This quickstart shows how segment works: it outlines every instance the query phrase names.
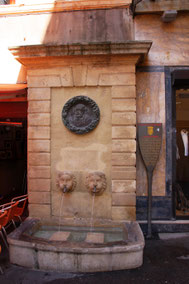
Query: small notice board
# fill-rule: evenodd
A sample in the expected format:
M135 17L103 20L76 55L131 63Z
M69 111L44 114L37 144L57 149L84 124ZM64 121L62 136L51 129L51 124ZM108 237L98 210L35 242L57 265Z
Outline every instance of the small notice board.
M147 171L153 171L155 167L158 160L161 147L162 139L162 124L160 123L142 123L138 124L138 140L141 153L144 163L147 169Z
M148 185L148 221L147 234L147 238L151 238L152 236L151 220L152 200L152 181L153 171L155 167L159 157L161 147L162 139L162 124L160 123L140 123L137 130L138 132L138 140L141 154L147 171Z

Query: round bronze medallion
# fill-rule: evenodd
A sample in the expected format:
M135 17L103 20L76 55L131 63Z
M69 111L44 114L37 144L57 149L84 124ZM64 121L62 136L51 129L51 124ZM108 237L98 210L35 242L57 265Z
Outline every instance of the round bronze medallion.
M82 134L87 133L94 129L98 124L100 119L100 111L98 105L93 100L86 96L76 96L67 101L63 108L62 113L62 119L65 126L71 131L78 134Z

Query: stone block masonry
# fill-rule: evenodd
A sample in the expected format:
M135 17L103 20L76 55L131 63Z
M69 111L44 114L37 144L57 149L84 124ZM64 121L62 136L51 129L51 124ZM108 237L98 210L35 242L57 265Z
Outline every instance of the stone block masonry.
M136 153L136 100L135 79L131 79L135 77L135 73L133 72L128 75L129 80L126 85L120 86L113 86L112 89L112 220L135 220L136 218Z
M29 206L29 215L35 217L50 218L50 165L51 161L50 146L50 105L51 99L50 95L51 91L50 88L37 88L33 87L29 88L28 95L28 184ZM33 80L29 77L29 82Z
M107 97L111 96L111 109L108 107L101 118L111 130L110 140L107 145L111 145L111 175L109 178L108 200L106 191L101 198L102 203L111 204L111 210L109 210L112 219L117 221L126 220L135 220L136 216L136 126L136 83L135 64L147 54L152 42L127 42L122 44L108 44L76 45L67 47L63 46L57 49L57 46L38 46L13 48L12 53L19 58L20 62L27 66L28 74L28 179L29 205L29 213L31 217L38 217L50 220L54 218L52 214L53 210L52 199L54 199L52 188L52 170L55 165L52 158L51 147L52 123L52 91L59 88L65 89L64 94L68 95L71 89L70 97L78 94L83 95L82 90L90 96L89 88L93 88L93 96L95 96L94 87L98 92L99 99L103 88ZM99 196L98 207L101 216L108 216L104 213L108 209L101 205ZM73 156L71 152L66 152L62 150L62 155L69 157ZM106 112L111 112L110 120L112 125L108 122ZM61 146L61 142L57 133L57 145ZM90 141L90 134L86 134L86 141ZM109 157L103 157L104 162L110 161ZM93 148L87 151L96 155ZM80 210L80 206L76 206L74 212ZM65 137L64 146L69 139ZM103 107L107 107L104 100ZM77 193L73 192L73 198ZM55 177L53 173L53 182ZM105 133L107 136L107 129Z
M51 193L50 184L51 150L50 146L51 132L51 88L57 87L71 88L84 88L89 86L98 88L101 87L111 87L112 105L112 187L112 220L135 220L136 193L136 171L135 167L136 159L136 120L135 75L135 64L125 65L111 64L107 65L102 62L96 66L88 64L76 65L72 62L69 66L32 70L28 70L28 78L29 92L28 99L29 103L28 114L28 179L30 210L30 216L46 218L48 214L51 214ZM37 205L41 208L36 210Z

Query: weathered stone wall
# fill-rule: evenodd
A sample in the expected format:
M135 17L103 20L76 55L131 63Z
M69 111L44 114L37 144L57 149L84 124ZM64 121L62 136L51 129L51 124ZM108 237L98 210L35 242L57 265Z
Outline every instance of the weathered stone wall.
M156 14L142 15L136 15L134 20L135 30L135 40L152 40L153 44L148 56L142 65L155 66L185 66L189 65L189 42L188 31L189 13L179 12L175 20L169 23L163 23L161 19L161 15Z
M81 154L89 148L89 152L81 163L81 172L85 172L88 168L92 169L91 154L94 150L102 153L102 160L97 157L98 161L93 169L105 171L108 181L108 186L105 193L96 200L96 205L95 209L97 218L106 218L116 220L135 220L136 193L136 170L135 166L136 162L136 131L135 127L136 121L135 64L136 58L128 56L120 65L120 60L104 61L95 65L88 59L76 64L72 61L69 65L55 68L28 70L29 104L28 127L28 149L29 153L28 162L28 176L29 210L31 216L51 219L53 215L57 216L60 203L60 194L55 187L55 169L60 170L68 168L68 162L64 163L64 158L69 159L68 154L64 149L75 147L79 149ZM61 115L60 111L67 99L76 95L87 95L93 99L98 103L101 110L101 120L96 129L82 137L71 133L64 126L61 121ZM75 216L83 216L82 207L87 207L86 214L88 214L91 208L91 198L88 192L82 187L74 192L76 193L70 193L70 198L75 198L74 204ZM70 165L76 170L74 164L75 163L74 158L69 161ZM66 214L66 217L74 217L74 212L71 214ZM86 143L86 149L81 149L83 143ZM79 190L83 198L78 197ZM79 183L82 180L78 178Z

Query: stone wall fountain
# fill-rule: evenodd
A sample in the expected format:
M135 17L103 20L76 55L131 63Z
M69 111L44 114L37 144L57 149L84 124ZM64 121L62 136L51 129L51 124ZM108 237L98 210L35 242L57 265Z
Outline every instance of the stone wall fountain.
M136 156L135 126L136 121L135 84L135 65L149 50L151 43L129 41L124 43L57 45L26 46L10 49L15 57L23 64L27 66L29 91L28 96L28 158L29 218L14 232L8 238L10 249L10 259L12 263L37 269L79 272L106 271L135 268L142 265L144 241L143 235L137 222L135 222L136 186L135 178L136 172L135 166Z
M28 218L18 229L9 236L10 254L11 262L20 265L36 269L61 271L70 272L82 272L105 271L134 268L142 265L143 255L144 239L138 224L134 222L115 223L115 222L100 222L94 227L93 222L94 206L95 196L101 196L106 189L106 178L104 173L100 172L91 172L86 175L85 184L88 194L93 196L91 212L91 222L90 226L76 225L67 225L61 226L62 211L65 195L71 195L77 184L76 178L72 172L64 171L57 173L56 185L62 195L60 206L59 226L45 226L40 220L32 218Z
M50 270L80 272L104 271L108 270L123 269L136 267L142 264L144 240L138 224L134 222L115 223L110 220L98 217L98 207L95 206L95 197L98 206L106 192L107 188L107 181L105 173L98 171L89 171L83 167L83 171L73 171L60 170L56 172L56 180L57 195L60 201L53 202L59 211L59 224L55 223L47 226L45 223L33 218L29 218L14 232L9 236L10 252L11 262L21 265L44 270ZM64 125L71 131L80 135L91 131L98 125L100 118L100 112L98 107L94 101L87 97L81 96L71 98L64 106L62 113L63 121ZM69 209L67 205L72 206L70 201L78 188L84 191L84 198L93 202L88 203L88 210L89 214L84 218L75 218L75 221L64 217ZM83 196L78 200L72 202L76 209L78 203L83 202ZM82 215L86 210L77 213ZM102 203L105 207L106 198ZM70 163L74 163L74 158ZM107 208L104 208L105 213ZM82 137L83 141L86 139Z

